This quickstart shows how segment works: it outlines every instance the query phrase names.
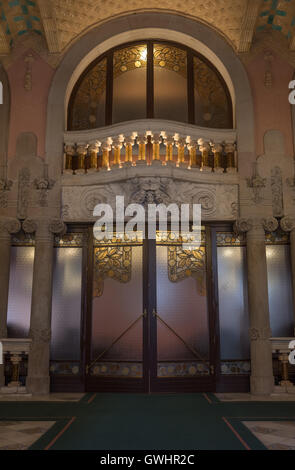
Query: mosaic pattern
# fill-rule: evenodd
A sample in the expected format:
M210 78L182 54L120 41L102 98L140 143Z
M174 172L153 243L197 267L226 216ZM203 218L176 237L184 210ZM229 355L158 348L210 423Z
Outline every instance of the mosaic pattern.
M85 235L82 233L70 233L66 234L62 237L56 236L54 242L55 247L61 247L59 248L66 247L83 247Z
M57 362L51 361L50 364L50 374L55 375L80 375L81 373L81 369L80 362L68 361L70 362Z
M266 244L271 244L269 245L278 244L289 244L290 242L290 238L289 233L285 233L279 229L275 232L269 233L266 234L265 240Z
M142 363L116 362L100 362L99 364L95 364L90 370L90 375L103 377L104 376L137 378L142 377L143 373L142 367Z
M251 365L250 361L222 361L221 364L221 374L226 375L241 375L239 374L245 375L249 375L251 371Z
M52 427L55 423L55 421L0 421L0 451L7 450L26 450Z
M113 238L109 238L105 237L104 239L100 240L99 240L95 238L93 240L94 246L114 246L135 245L141 245L143 241L143 237L141 232L135 232L131 234L125 233L120 233L114 234Z
M246 234L238 234L231 232L217 232L217 246L246 246ZM267 245L284 244L290 244L290 238L288 234L279 229L275 232L265 234L265 242Z
M264 0L259 16L257 31L264 31L268 29L276 30L281 32L289 38L290 38L294 35L295 19L295 10L294 1L290 0Z
M18 233L20 234L12 235L11 241L12 239L12 246L28 246L30 247L35 245L35 239L34 234L30 234L22 232Z
M237 234L229 232L221 233L223 232L218 232L217 235L217 246L245 246L246 244L246 235L244 234Z
M182 243L189 243L191 239L190 238L190 234L187 234L187 236L181 236L177 237L176 233L171 232L167 233L168 232L158 231L156 233L156 243L162 245L182 245ZM206 240L206 234L205 230L201 230L201 246L205 246Z
M9 39L10 45L13 45L13 36L21 36L27 33L33 32L39 35L43 35L43 27L41 22L39 9L36 2L31 0L11 0L9 1L0 1L0 19L5 23L5 32Z
M192 362L179 362L175 363L171 362L159 362L158 365L158 372L157 370L158 377L192 377L202 375L210 375L210 370L209 363L199 362L194 361Z
M295 421L244 421L243 424L270 450L295 450Z

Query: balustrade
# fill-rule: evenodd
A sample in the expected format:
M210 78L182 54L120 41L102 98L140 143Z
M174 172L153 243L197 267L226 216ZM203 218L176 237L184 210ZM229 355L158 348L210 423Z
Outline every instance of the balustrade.
M149 165L156 164L162 166L171 165L189 170L210 173L214 172L219 174L226 173L232 174L237 172L236 134L234 130L212 130L197 128L193 126L177 125L174 133L171 123L152 124L149 120L144 129L142 121L137 131L129 131L130 125L111 126L107 128L90 131L74 132L66 132L65 137L65 147L64 172L70 174L84 174L104 170L120 169L124 166Z

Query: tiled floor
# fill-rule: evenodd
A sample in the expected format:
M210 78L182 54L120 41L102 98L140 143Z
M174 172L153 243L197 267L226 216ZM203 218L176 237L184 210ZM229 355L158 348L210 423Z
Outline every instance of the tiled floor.
M295 450L295 421L245 421L242 423L266 446L270 450Z
M15 402L16 401L20 401L33 402L37 401L52 402L77 402L81 400L85 394L83 393L53 393L49 395L22 396L22 395L17 396L15 395L11 396L7 395L0 395L0 402L11 401Z
M235 402L248 401L275 402L279 401L283 402L286 401L291 402L295 402L295 394L284 393L280 394L273 394L269 396L262 396L252 395L249 393L216 393L215 396L221 401Z
M46 432L54 425L55 421L0 421L0 451L5 450L26 450Z

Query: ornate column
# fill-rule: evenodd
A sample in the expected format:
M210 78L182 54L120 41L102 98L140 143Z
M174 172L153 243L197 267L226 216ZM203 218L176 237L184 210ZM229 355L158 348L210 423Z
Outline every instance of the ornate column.
M120 137L118 136L113 140L114 156L113 168L119 168L121 163L121 154L122 142Z
M186 140L184 137L180 137L176 143L178 150L178 165L181 167L187 167L187 165L185 162L185 154Z
M35 253L33 275L32 300L31 308L30 337L32 340L28 368L27 387L30 392L36 394L48 394L50 389L49 367L50 353L51 325L52 287L53 257L54 234L60 234L65 233L66 228L63 222L59 219L52 219L41 218L37 219L27 219L23 224L24 231L30 233L35 233Z
M73 173L73 159L75 155L75 145L71 143L65 143L65 160L64 171L71 174Z
M142 163L146 164L146 150L147 138L145 134L143 136L143 134L137 136L138 150L138 161L140 161Z
M164 143L166 147L166 156L165 161L166 159L166 164L170 165L174 165L173 156L173 152L174 138L171 136L166 136L164 139Z
M294 336L295 334L295 219L291 217L287 216L283 218L282 218L280 223L281 225L282 230L286 232L290 232L290 250L291 260L292 280L292 292L293 300L294 322Z
M93 172L97 171L98 167L98 154L100 143L97 141L92 141L94 142L90 142L89 149L89 154L87 167L87 171L89 172Z
M102 165L101 169L106 171L109 167L109 153L111 149L109 141L104 141L101 146L102 150Z
M8 300L9 288L10 266L11 240L11 235L20 231L21 225L17 219L5 217L1 217L0 220L0 338L4 338L7 337L7 318ZM0 387L4 386L4 366L0 364Z
M224 169L222 163L222 154L223 148L221 143L213 143L212 145L212 149L214 156L214 172L217 173L223 173L224 171Z
M275 231L278 225L277 219L270 217L262 220L242 219L237 221L236 226L239 231L247 233L247 267L249 311L250 328L249 329L251 358L251 377L250 381L251 393L255 395L266 395L273 392L274 384L271 343L269 339L272 336L270 326L268 296L267 269L265 243L265 231Z
M189 154L189 164L192 170L193 169L199 169L198 160L197 154L198 144L196 141L192 141L188 144Z
M236 152L236 146L234 142L226 142L225 147L226 159L226 163L227 173L236 173L237 171L236 164L236 160L235 156Z
M132 148L134 144L134 136L132 135L133 136L125 137L125 165L130 166L132 165L133 157L133 153Z
M153 145L153 164L161 164L160 155L160 149L161 135L159 134L153 133L151 140L151 141Z
M86 158L88 146L88 144L84 143L78 143L77 146L77 165L75 171L76 174L85 174L86 170L85 160Z
M211 148L209 142L205 142L203 139L199 139L198 141L200 152L201 150L202 158L202 171L207 172L212 172L212 169L210 165L210 150Z

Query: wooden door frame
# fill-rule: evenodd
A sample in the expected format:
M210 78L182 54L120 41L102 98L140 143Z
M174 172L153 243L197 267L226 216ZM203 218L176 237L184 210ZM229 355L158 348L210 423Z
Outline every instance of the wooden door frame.
M157 378L156 348L157 344L157 329L156 320L151 313L156 306L156 258L155 254L156 244L154 240L144 240L143 249L143 310L147 310L147 317L143 319L143 379L105 378L97 378L90 380L86 373L86 366L89 362L91 345L92 297L93 269L93 227L88 223L72 224L68 225L68 233L84 233L82 269L81 331L81 376L51 376L51 390L55 392L81 391L122 392L174 392L215 391L224 392L228 391L245 392L249 391L249 376L225 376L221 374L220 365L220 341L218 289L217 254L216 234L220 231L232 232L232 223L216 222L205 222L207 233L206 242L207 274L207 295L209 322L210 346L210 364L215 365L215 373L214 382L206 377L198 377L194 379L182 377L161 380Z

